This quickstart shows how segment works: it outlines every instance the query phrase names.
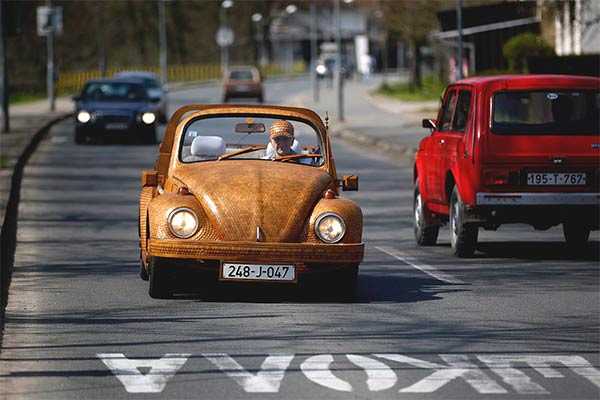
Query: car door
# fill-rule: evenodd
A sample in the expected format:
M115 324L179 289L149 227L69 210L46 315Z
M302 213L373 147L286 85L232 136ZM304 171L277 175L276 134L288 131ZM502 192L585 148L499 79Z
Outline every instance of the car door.
M454 167L459 161L459 157L463 157L466 151L466 137L467 127L471 119L472 99L472 90L468 87L458 87L456 104L449 130L445 132L443 140L445 142L439 145L441 151L439 160L440 164L437 170L440 174L440 186L441 202L445 204L449 204L449 199L446 192L446 181L449 171L453 171L457 174L461 172ZM460 179L460 176L454 176L454 179Z
M426 182L429 201L435 203L441 203L444 197L443 192L444 190L443 185L445 173L441 169L445 161L445 153L447 149L446 145L451 128L454 111L456 107L456 99L457 93L455 88L451 88L446 93L442 107L442 111L438 120L438 125L434 131L431 138L428 142L429 148L427 149L430 156L426 168Z

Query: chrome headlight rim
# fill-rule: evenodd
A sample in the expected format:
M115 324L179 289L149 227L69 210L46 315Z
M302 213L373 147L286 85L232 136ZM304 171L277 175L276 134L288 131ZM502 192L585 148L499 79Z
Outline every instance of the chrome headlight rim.
M92 118L92 113L83 109L78 111L76 118L79 123L85 124L91 122Z
M316 236L322 241L327 244L334 244L340 242L344 237L346 233L346 225L344 219L338 214L334 212L325 212L318 217L315 222L314 227L314 231ZM334 217L338 220L340 224L343 232L334 239L329 239L322 237L319 231L319 226L322 221L328 217Z
M169 230L172 234L178 238L185 239L189 238L196 234L199 228L199 221L197 216L195 212L191 208L185 207L179 207L172 210L169 214L167 219L167 223ZM174 230L172 226L172 220L176 214L183 211L185 211L191 214L195 222L195 226L191 233L187 235L181 235Z

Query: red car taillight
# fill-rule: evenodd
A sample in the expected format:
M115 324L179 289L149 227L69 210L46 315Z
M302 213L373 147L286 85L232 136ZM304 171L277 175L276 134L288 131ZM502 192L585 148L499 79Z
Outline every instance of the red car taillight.
M492 186L505 185L518 184L518 171L509 170L501 169L496 170L490 170L484 171L483 176L483 181L484 185Z

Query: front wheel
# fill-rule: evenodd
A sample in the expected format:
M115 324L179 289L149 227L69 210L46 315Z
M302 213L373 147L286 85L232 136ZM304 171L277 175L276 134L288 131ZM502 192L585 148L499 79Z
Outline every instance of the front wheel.
M478 226L475 224L465 222L465 207L456 186L454 186L451 197L450 206L450 231L451 247L454 254L459 257L469 257L473 255L477 244L478 234Z
M427 205L423 202L419 186L419 180L417 179L415 183L413 206L414 216L414 232L417 245L429 246L434 245L437 240L439 232L439 224L428 224L433 218L430 211L428 210Z
M358 265L352 265L352 266L343 271L340 275L336 280L337 289L336 292L341 302L351 302L355 301L357 294L358 269Z
M567 221L562 223L563 230L563 234L565 238L567 245L571 247L582 247L586 245L588 241L589 237L591 231L589 227L585 225L582 221L572 220L574 221Z
M149 266L149 294L152 298L159 299L169 299L173 297L172 285L170 281L171 277L163 264L162 266L157 257L150 257Z

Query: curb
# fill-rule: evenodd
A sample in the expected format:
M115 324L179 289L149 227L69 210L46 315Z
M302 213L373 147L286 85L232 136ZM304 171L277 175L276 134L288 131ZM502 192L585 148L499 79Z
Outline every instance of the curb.
M50 130L53 125L73 115L71 113L57 117L51 120L35 133L20 155L13 169L13 173L11 179L9 197L6 205L5 214L0 233L0 344L1 342L4 325L5 310L8 299L8 291L10 284L14 262L14 255L16 247L18 209L20 197L20 192L24 169L29 159L34 152L41 141Z

